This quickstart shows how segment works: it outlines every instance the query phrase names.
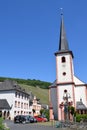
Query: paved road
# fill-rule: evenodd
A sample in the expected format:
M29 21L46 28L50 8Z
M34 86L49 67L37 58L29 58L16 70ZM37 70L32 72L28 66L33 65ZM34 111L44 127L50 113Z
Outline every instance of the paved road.
M11 129L9 130L45 130L43 129L48 130L57 130L57 128L50 126L39 125L38 123L33 124L35 123L23 124L15 124L11 121L7 120L6 122L5 120L5 124Z

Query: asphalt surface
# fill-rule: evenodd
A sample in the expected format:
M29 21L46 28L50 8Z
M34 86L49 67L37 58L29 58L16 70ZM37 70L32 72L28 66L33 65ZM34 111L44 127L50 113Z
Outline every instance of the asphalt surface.
M5 120L7 121L4 121L5 125L11 129L9 130L56 130L58 129L53 126L39 125L41 124L36 123L22 124L13 124L15 123L9 120Z

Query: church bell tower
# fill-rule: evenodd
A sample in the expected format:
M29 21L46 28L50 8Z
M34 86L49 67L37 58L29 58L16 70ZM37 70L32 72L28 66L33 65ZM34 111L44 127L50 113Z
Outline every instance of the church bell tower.
M73 103L74 106L75 104L74 98L75 100L74 93L74 71L73 67L74 69L73 64L73 55L72 51L69 50L69 47L68 42L66 36L64 25L63 13L62 15L61 13L61 20L60 31L59 44L59 48L57 52L55 52L56 60L56 83L57 95L58 115L59 120L62 120L60 119L65 117L61 117L61 111L60 107L59 107L62 102L64 102L63 98L64 94L65 89L66 90L70 96L70 99ZM64 113L64 110L63 111Z

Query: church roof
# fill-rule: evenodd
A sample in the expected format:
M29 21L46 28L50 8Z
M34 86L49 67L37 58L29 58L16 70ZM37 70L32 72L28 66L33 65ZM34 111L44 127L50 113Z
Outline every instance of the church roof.
M66 36L64 25L63 15L61 15L61 22L60 29L60 33L59 46L59 51L65 51L69 50L68 42Z
M56 86L56 80L50 85L52 86Z
M79 110L87 110L87 108L83 103L81 98L80 101L76 102L76 109Z
M48 87L51 88L55 88L57 86L56 81L56 80Z

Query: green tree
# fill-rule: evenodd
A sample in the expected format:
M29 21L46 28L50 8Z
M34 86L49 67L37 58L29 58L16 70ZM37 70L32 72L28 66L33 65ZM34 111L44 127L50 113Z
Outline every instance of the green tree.
M35 109L32 109L34 115L35 112Z
M44 116L49 120L49 109L41 109L40 112L40 114Z
M73 118L73 121L76 116L76 114L75 107L71 106L68 107L69 114L71 114Z

